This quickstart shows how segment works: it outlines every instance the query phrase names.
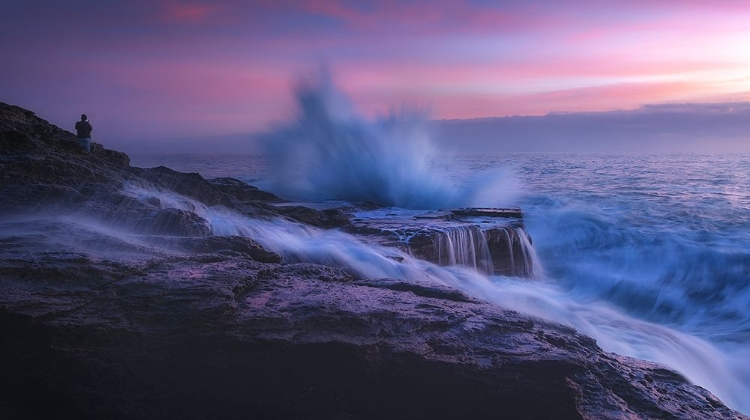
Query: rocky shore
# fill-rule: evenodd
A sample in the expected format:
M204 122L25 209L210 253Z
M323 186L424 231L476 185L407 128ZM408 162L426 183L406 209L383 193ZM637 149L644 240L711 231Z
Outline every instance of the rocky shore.
M272 194L233 179L208 179L163 168L131 168L128 156L94 143L90 156L79 151L73 135L20 108L0 103L0 413L2 418L215 419L625 419L744 419L708 392L662 366L603 352L595 341L567 327L521 315L471 297L428 279L405 280L371 275L333 262L304 260L265 247L251 235L218 234L205 215L211 211L230 211L252 220L284 220L317 230L333 229L363 235L379 235L356 218L349 208L320 209L287 203ZM514 261L487 269L532 275ZM497 232L487 237L512 250L517 241ZM487 251L498 261L500 247ZM431 250L412 253L430 259ZM383 236L377 243L399 242Z

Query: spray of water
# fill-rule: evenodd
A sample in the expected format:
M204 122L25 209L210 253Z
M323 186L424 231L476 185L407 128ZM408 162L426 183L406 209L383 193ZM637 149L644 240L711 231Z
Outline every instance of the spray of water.
M430 128L425 113L417 110L405 110L371 122L355 114L349 100L335 88L328 74L323 72L317 81L300 81L296 90L298 109L296 118L261 136L261 141L274 166L272 188L279 195L315 201L332 199L375 203L385 206L418 209L430 209L473 206L507 206L514 203L517 195L516 181L507 173L485 173L461 185L452 184L433 169L432 162L437 153L430 141Z

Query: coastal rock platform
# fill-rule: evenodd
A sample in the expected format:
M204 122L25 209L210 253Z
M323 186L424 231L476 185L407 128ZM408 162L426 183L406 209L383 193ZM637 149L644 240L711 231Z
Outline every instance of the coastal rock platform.
M279 206L280 198L231 180L207 181L197 174L183 174L167 168L132 168L126 155L95 144L89 156L78 151L72 135L17 107L0 104L0 399L2 418L215 419L271 418L276 419L570 419L639 418L746 419L710 393L662 366L605 352L592 339L562 325L531 318L472 297L429 279L404 280L369 276L332 263L292 260L262 245L258 237L215 233L210 212L234 212L249 220L311 222L303 225L307 231L359 229L356 211ZM456 215L484 220L487 215ZM379 232L371 240L385 240Z

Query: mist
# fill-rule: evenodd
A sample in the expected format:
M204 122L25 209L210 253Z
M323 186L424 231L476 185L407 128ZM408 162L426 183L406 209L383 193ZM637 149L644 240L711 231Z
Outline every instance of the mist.
M725 103L701 103L646 105L636 109L601 112L553 113L542 116L517 116L459 120L436 120L436 142L444 148L455 151L474 152L656 152L690 152L707 153L750 152L750 102L729 102Z

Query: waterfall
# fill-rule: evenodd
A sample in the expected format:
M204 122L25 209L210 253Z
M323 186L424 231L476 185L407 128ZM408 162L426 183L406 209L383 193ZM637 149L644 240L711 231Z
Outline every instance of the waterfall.
M507 241L508 247L507 246L511 269L510 276L516 276L515 264L515 260L512 243L512 238L508 229L501 229L505 235Z
M532 244L530 236L527 233L524 228L516 228L516 234L519 241L519 246L522 252L524 260L523 266L524 270L524 277L536 278L543 277L544 273L544 270L541 264L541 261L536 252Z
M492 258L490 252L485 233L477 226L466 226L462 227L449 228L441 232L437 237L438 260L437 263L443 265L460 265L472 267L476 270L484 272L488 274L493 274Z
M540 276L543 270L529 237L522 225L517 224L506 226L495 226L484 229L477 225L442 227L433 227L425 229L410 237L406 245L406 250L413 256L445 266L458 265L470 267L485 274L532 278Z

